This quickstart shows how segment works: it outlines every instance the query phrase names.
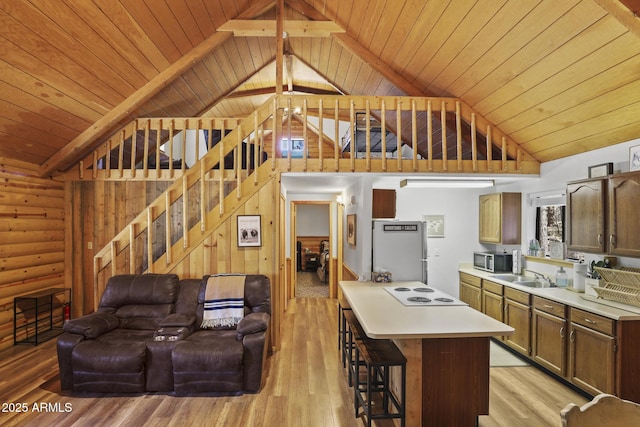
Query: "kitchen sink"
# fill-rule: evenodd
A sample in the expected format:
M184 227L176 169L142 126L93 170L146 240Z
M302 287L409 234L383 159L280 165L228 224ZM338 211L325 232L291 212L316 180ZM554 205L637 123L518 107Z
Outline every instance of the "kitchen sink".
M523 286L536 288L540 288L557 287L554 285L550 285L546 282L542 280L537 280L533 277L513 274L498 274L489 276L494 279L506 281L515 284Z

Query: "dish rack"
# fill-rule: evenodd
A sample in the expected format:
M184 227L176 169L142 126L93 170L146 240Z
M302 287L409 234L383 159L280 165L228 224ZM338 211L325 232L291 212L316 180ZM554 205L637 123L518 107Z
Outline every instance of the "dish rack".
M604 280L604 285L597 287L593 287L599 298L609 300L640 307L640 269L624 267L620 269L610 269L599 267L595 267L595 269Z

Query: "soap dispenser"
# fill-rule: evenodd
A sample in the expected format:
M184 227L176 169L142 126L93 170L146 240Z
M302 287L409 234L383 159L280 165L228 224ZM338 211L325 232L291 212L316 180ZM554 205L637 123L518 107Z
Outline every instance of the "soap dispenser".
M564 271L563 267L560 267L560 268L556 274L555 278L556 280L556 285L559 287L567 287L568 285L568 276L566 272Z

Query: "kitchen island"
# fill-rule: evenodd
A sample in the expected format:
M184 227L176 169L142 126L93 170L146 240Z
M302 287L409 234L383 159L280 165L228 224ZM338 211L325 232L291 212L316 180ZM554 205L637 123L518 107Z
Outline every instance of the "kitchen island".
M464 305L412 306L405 305L385 290L389 283L381 283L350 281L340 281L341 304L352 309L367 336L374 339L391 339L407 358L406 395L406 426L432 425L437 426L476 426L477 416L488 414L489 406L489 337L511 335L515 329ZM425 285L420 282L393 282L394 286L411 288Z

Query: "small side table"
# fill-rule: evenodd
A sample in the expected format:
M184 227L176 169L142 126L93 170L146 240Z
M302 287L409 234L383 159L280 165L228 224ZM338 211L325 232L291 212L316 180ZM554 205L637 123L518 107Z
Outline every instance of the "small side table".
M37 345L63 333L62 329L66 315L64 311L70 309L71 288L51 288L46 290L31 293L14 298L14 345L25 343ZM21 325L17 324L20 317Z
M310 253L305 253L305 270L310 271L316 271L318 267L319 263L319 253L313 252L308 252Z

